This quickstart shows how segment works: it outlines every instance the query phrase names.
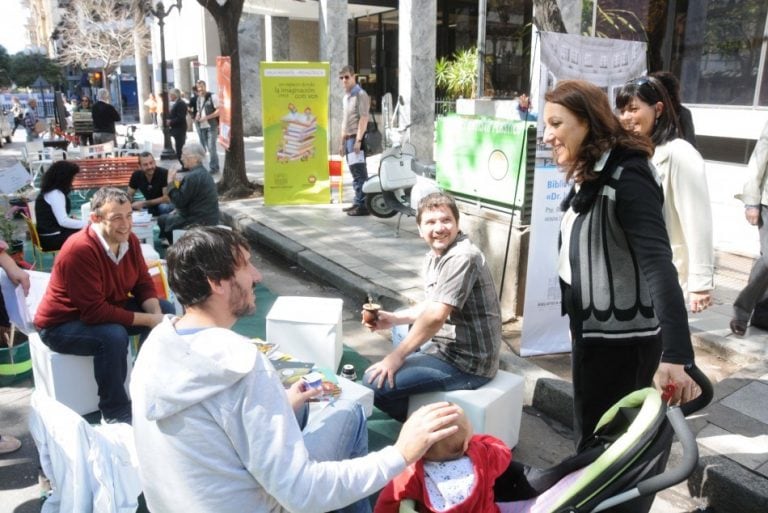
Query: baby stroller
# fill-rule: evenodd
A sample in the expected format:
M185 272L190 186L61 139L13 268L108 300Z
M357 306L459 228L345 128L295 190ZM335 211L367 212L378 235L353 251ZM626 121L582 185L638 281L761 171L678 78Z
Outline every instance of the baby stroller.
M577 513L605 511L633 500L633 510L649 509L656 493L683 481L693 472L699 458L695 437L688 426L685 417L705 407L712 400L713 388L707 377L696 366L688 366L686 370L703 392L694 400L679 407L669 407L655 389L647 388L629 394L605 413L598 424L585 450L548 469L531 469L518 464L496 482L496 501L514 501L503 505L501 511L505 513ZM683 448L682 460L679 466L665 471L673 436L677 436ZM401 503L400 512L418 511L414 504Z

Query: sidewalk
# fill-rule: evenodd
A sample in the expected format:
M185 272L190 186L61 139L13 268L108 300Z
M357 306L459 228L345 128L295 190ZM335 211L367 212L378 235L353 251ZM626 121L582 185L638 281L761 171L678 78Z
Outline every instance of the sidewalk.
M741 256L718 252L717 258L715 306L689 319L700 367L716 381L714 402L689 422L696 431L701 453L698 469L688 481L689 492L694 496L704 496L717 512L768 512L768 343L768 333L750 328L744 338L733 337L728 327L733 299L746 282L752 260ZM369 294L389 308L421 300L422 288L419 274L425 249L412 218L402 220L398 238L393 235L397 218L351 217L341 212L341 205L297 206L264 206L261 198L226 203L222 209L226 222L242 229L253 243L267 247L364 303ZM547 357L522 359L512 351L504 351L501 367L526 377L526 403L569 426L572 397L567 376L561 377L545 370L538 363ZM248 138L246 142L247 173L252 181L264 183L261 138ZM519 332L505 326L505 342L512 348ZM345 175L344 198L351 198L351 178ZM369 171L375 171L375 162L369 161ZM556 360L567 360L567 356L555 356Z

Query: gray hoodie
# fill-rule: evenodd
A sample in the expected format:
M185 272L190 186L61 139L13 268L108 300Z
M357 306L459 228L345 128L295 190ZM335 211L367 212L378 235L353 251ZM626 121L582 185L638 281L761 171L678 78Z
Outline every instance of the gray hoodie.
M336 509L372 494L406 467L402 456L392 447L347 462L314 462L309 457L299 427L282 385L271 363L245 338L224 328L208 328L191 335L179 336L174 327L175 318L168 316L152 332L142 348L133 371L130 388L133 401L133 423L142 484L149 508L153 513L174 512L321 512Z

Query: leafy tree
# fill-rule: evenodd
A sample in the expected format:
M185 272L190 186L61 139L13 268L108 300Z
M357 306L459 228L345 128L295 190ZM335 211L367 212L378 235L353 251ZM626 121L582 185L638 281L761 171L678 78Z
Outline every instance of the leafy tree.
M11 62L10 57L6 49L0 44L0 87L8 87L12 84L11 75L10 64Z
M44 55L36 53L29 53L19 52L10 57L10 74L13 81L20 87L30 87L39 75L52 85L60 83L63 78L62 68L54 61Z
M243 8L244 0L197 0L213 17L217 25L221 55L231 57L231 71L230 144L226 151L222 178L218 185L219 194L227 198L241 198L250 196L255 191L255 186L248 181L245 166L245 159L243 137L242 98L239 53L238 27Z

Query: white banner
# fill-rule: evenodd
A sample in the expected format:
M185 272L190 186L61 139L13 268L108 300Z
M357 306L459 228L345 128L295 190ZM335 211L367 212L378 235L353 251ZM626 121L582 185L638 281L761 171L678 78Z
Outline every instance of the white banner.
M531 99L538 114L537 141L537 159L534 177L531 228L521 344L521 356L528 356L571 351L567 317L561 315L561 297L558 274L558 242L561 213L559 206L570 188L551 161L551 149L542 142L544 129L543 116L544 94L561 80L578 79L590 81L605 90L612 105L616 89L628 81L646 73L646 43L587 37L578 35L534 31L532 66L539 81L531 86Z
M567 317L561 315L561 293L557 271L558 261L558 238L560 226L560 204L570 188L557 167L550 165L535 168L530 240L524 304L524 318L521 339L521 357L570 351L570 341Z

